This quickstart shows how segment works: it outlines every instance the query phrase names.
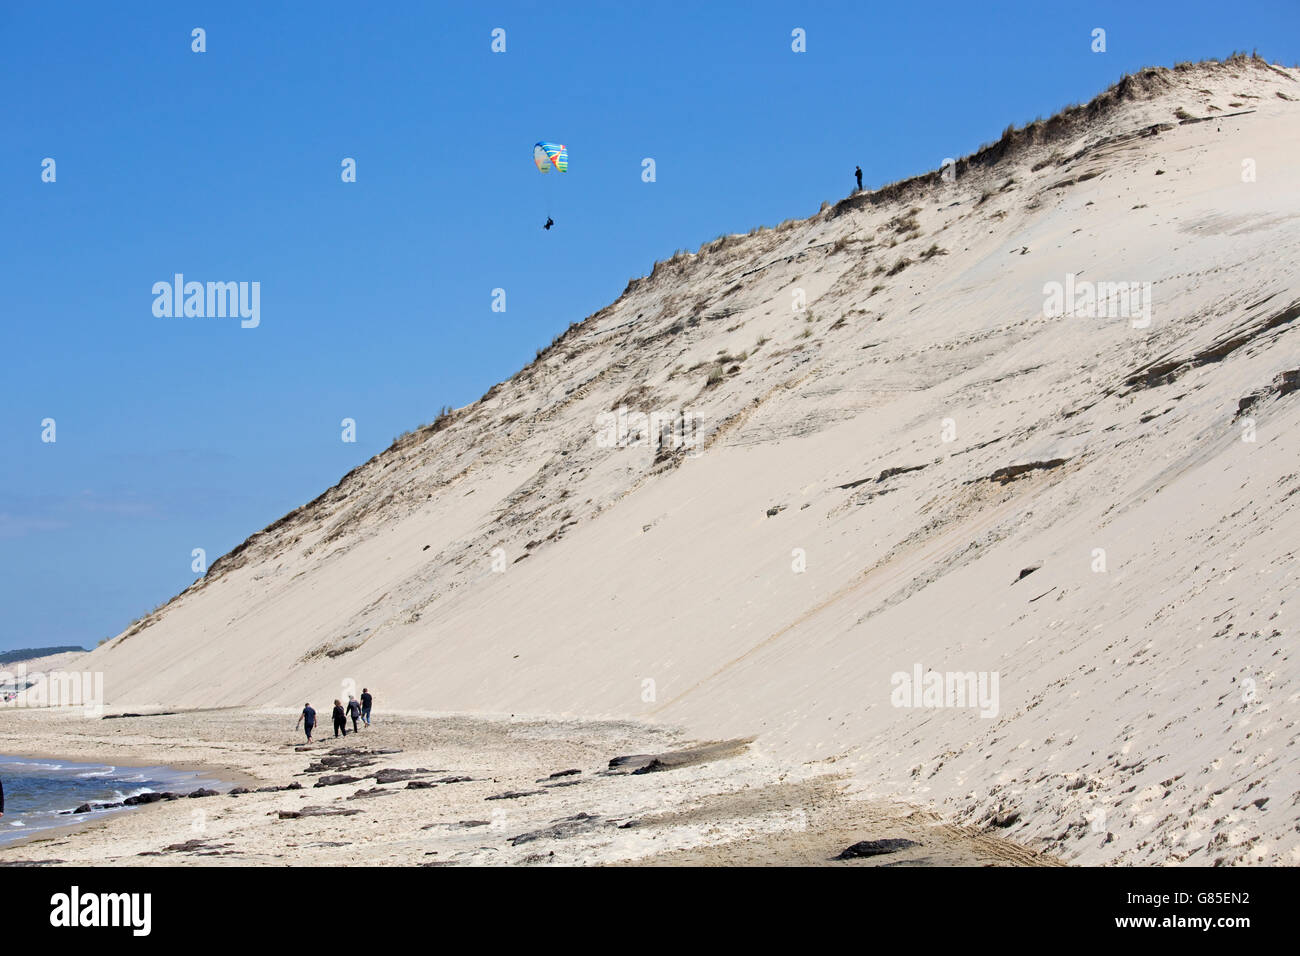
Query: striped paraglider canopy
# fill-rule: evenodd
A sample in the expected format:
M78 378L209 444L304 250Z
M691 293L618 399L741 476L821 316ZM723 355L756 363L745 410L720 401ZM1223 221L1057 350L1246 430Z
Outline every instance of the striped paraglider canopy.
M537 142L534 147L534 162L541 173L548 173L553 169L566 173L568 157L567 150L565 145L546 142Z

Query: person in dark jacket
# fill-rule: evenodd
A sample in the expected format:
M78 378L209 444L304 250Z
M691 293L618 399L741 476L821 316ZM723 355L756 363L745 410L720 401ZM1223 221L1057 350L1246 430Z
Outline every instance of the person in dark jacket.
M344 708L340 700L335 699L332 713L334 730L334 737L340 737L340 731L345 738L347 733L346 724L346 716Z
M855 168L855 173L857 185L857 191L862 191L862 172L860 166Z
M316 713L309 703L305 703L304 708L298 720L297 724L303 724L305 729L306 739L308 743L312 742L312 735L316 721Z
M361 696L361 706L362 718L365 725L369 727L371 722L370 717L373 702L373 698L367 688L363 688L363 692Z
M358 720L361 714L361 708L354 696L349 695L349 700L346 709L347 716L352 720L354 733L359 731L358 724Z

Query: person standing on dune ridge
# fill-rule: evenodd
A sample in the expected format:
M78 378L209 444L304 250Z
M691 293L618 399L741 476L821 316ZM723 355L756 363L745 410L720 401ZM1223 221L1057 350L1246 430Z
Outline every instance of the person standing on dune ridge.
M859 165L855 169L855 173L857 185L857 190L858 192L862 191L863 186L862 177L862 171Z

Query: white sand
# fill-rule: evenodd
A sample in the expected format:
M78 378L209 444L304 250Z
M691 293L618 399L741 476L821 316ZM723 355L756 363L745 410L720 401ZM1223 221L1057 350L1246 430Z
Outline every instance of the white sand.
M370 686L383 707L470 713L656 719L702 740L754 736L767 759L790 768L827 760L862 795L926 805L952 822L985 825L995 814L1020 813L1002 835L1081 863L1300 863L1296 664L1300 395L1266 395L1252 412L1257 440L1243 441L1237 401L1300 363L1299 320L1268 325L1300 300L1300 72L1249 61L1155 74L1098 118L1068 117L1065 140L1015 147L999 162L877 205L862 201L667 263L445 429L411 435L224 561L147 625L95 650L81 666L104 672L111 708L298 705ZM650 447L601 448L595 419L624 400L631 411L689 410L701 418L702 454L655 463ZM914 667L999 673L999 712L890 706L891 675ZM1044 283L1082 280L1152 282L1151 328L1118 319L1044 317ZM985 479L1009 465L1066 460L1004 484ZM1176 370L1167 383L1139 384L1153 362ZM725 352L724 381L706 388L708 364ZM1244 344L1212 362L1213 345L1235 334ZM805 291L812 319L791 312L795 289ZM1222 119L1179 125L1176 111ZM885 468L926 466L876 482ZM505 571L494 574L492 549L504 549Z

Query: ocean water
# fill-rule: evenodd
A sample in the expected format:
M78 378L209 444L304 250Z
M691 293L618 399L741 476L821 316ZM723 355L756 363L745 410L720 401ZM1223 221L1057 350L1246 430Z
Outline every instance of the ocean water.
M0 779L3 783L5 799L4 817L0 817L0 846L40 830L101 818L107 814L133 812L140 808L105 809L79 815L60 813L87 803L93 805L119 802L129 797L153 791L187 794L201 787L226 790L229 785L210 775L194 771L183 771L163 766L143 767L121 767L108 764L89 764L49 759L0 756Z

